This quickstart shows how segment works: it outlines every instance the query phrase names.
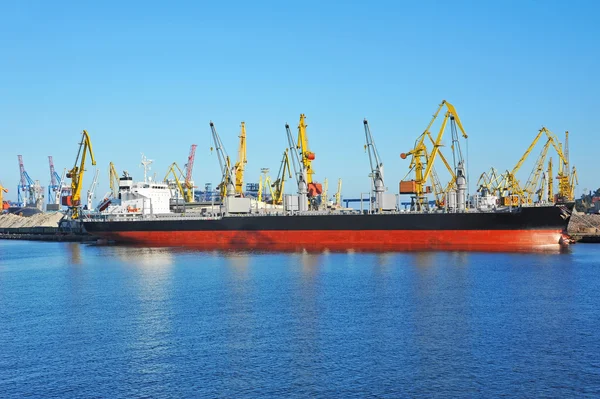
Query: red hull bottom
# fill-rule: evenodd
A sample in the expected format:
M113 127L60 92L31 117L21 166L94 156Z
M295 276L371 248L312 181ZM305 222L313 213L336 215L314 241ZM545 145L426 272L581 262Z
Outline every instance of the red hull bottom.
M558 250L561 246L562 231L558 230L465 230L440 231L430 230L386 230L382 231L330 230L296 231L280 230L282 231L163 231L99 232L94 234L117 242L155 246L181 246L208 249L247 249L270 250L356 250L360 251L393 250L464 250L487 251Z

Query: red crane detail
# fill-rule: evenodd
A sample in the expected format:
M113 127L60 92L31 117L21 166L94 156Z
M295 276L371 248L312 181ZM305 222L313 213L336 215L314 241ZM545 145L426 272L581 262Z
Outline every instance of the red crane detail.
M20 178L22 189L23 190L25 190L25 186L27 186L27 181L25 173L24 165L22 155L18 155L18 159L20 171Z
M190 151L186 165L186 175L185 180L186 184L189 184L192 180L192 173L195 156L195 153L197 145L196 144L192 144L190 148Z
M48 156L49 160L49 165L51 177L51 185L53 186L57 186L58 184L56 177L55 169L52 156Z

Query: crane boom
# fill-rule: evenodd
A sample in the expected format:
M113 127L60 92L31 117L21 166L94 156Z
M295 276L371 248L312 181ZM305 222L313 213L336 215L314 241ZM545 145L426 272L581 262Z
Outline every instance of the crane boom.
M79 143L79 147L74 166L67 174L67 178L71 178L71 204L72 218L75 219L79 218L79 209L81 206L81 193L83 180L85 169L86 154L89 153L92 165L96 165L96 163L92 148L90 137L87 131L83 129L81 142Z
M55 170L55 166L54 165L52 156L48 156L49 162L49 166L51 179L50 183L48 187L48 193L49 203L56 204L58 205L60 201L60 193L62 185L62 179Z
M113 162L109 162L109 183L111 191L113 198L117 198L118 196L119 184L119 177Z
M306 134L305 114L301 114L298 129L297 149L301 150L300 151L302 163L306 170L307 180L307 184L311 184L313 181L313 176L314 172L312 168L312 162L315 158L315 154L309 150L307 132Z
M166 183L170 185L168 179L170 174L173 176L177 191L181 197L185 199L185 191L183 186L180 181L185 177L183 172L176 162L173 162L169 167L166 174L164 179L163 179Z
M232 175L231 170L230 159L225 150L219 135L218 134L213 122L210 120L210 124L212 135L213 140L217 154L222 175L222 180L218 187L221 193L221 197L223 198L226 196L233 196L235 193L235 189L234 184L232 180Z
M286 176L291 177L290 163L288 153L287 147L283 154L283 156L277 176L277 179L269 186L275 190L271 190L272 198L272 203L275 205L280 205L283 201L284 185L285 187Z
M371 170L370 176L372 180L372 186L375 193L375 209L381 210L383 206L383 196L385 189L383 170L383 164L381 160L370 129L367 119L363 119L366 140L365 149L368 153Z
M184 197L185 202L189 203L194 201L194 183L192 178L194 161L195 159L195 154L197 146L196 144L191 144L190 151L188 157L187 163L185 165L186 171L184 185L185 190Z
M411 208L414 210L421 210L425 208L427 203L424 195L426 192L425 185L432 173L434 164L439 155L450 172L452 177L451 181L448 185L448 189L453 187L458 176L460 175L460 191L464 190L463 183L466 179L464 169L464 162L460 146L458 134L459 129L463 138L467 140L468 136L454 106L444 99L439 105L431 120L423 132L415 142L414 148L407 152L400 155L403 160L411 155L411 161L409 165L409 175L414 169L416 178L412 181L401 181L400 186L400 194L415 194ZM439 149L442 145L442 140L448 121L450 121L452 136L452 146L454 165L453 169L447 161L441 154ZM444 106L447 108L445 115L438 133L434 141L430 130ZM429 151L425 145L425 140L428 136L433 146L433 150ZM462 203L458 206L462 207Z
M300 156L297 151L297 146L292 135L289 124L286 123L285 127L288 140L289 151L292 153L291 162L296 180L298 190L297 192L299 196L299 211L306 211L308 208L308 189L306 168L302 162Z
M239 138L240 139L238 151L238 159L234 166L235 174L235 191L238 196L243 196L243 185L245 166L247 162L246 151L246 135L245 122L241 122L241 130Z
M0 182L0 212L3 208L4 210L4 205L3 194L9 192L8 189L6 189Z
M337 208L341 207L341 195L342 183L342 179L340 178L338 179L338 183L337 190L335 196L335 205Z
M97 168L95 172L94 178L90 187L88 190L87 195L87 208L88 210L92 210L92 202L95 191L95 190L97 186L99 171Z

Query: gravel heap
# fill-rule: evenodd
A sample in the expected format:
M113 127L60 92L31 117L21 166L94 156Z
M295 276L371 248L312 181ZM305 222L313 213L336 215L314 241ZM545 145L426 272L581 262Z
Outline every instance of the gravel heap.
M59 212L51 212L47 213L39 213L28 217L24 217L12 214L8 214L0 215L0 228L34 227L58 227L58 222L63 218L63 213Z

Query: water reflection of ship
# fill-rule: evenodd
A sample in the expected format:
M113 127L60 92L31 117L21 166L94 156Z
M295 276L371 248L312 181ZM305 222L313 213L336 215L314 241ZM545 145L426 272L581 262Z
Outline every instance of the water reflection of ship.
M79 265L82 263L81 256L81 244L74 242L70 242L72 243L67 243L67 247L71 264L74 264Z
M173 264L173 255L171 250L164 248L142 247L130 247L113 246L109 247L116 256L127 263L146 267L149 266L169 266Z

